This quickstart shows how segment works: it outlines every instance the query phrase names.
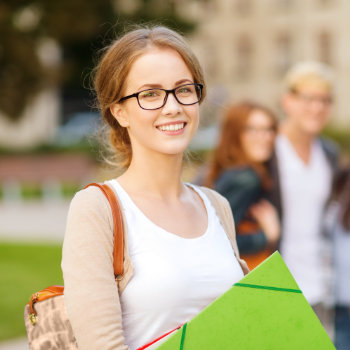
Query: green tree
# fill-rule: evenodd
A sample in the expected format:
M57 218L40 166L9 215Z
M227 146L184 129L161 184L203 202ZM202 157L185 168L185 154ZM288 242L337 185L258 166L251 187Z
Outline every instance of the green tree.
M116 35L121 32L130 24L136 24L153 22L165 24L183 32L190 32L195 26L183 20L177 15L174 6L175 2L170 0L139 0L134 3L138 6L130 13L126 13L121 9L120 2L109 0L62 0L58 1L38 0L29 1L21 0L0 0L0 111L13 120L17 120L21 115L24 108L37 93L43 88L53 86L61 88L68 93L76 93L80 96L88 96L88 89L84 88L86 78L94 65L93 59L94 53L104 46ZM43 38L52 38L61 48L62 56L59 65L45 65L40 58L38 49Z

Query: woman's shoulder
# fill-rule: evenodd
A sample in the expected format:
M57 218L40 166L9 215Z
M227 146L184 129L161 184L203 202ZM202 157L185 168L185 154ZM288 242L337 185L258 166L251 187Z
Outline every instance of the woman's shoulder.
M91 186L77 192L73 198L68 212L65 237L66 246L70 241L75 243L82 240L87 244L93 244L100 240L110 242L112 239L111 231L113 228L113 221L112 210L106 197L98 187Z
M110 209L110 207L107 199L101 190L96 186L89 186L77 192L74 196L71 202L70 207L70 212L79 213L98 215L106 215Z
M209 200L212 201L212 198L214 198L217 200L227 201L225 200L227 199L215 190L211 188L205 186L190 184L191 186L204 193Z
M87 205L102 201L105 197L105 196L99 187L91 185L90 187L88 184L88 187L86 187L76 192L72 200L72 202L78 202L81 204L86 203Z
M225 197L215 190L204 186L192 185L193 186L200 190L204 194L215 209L216 210L225 210L230 207L228 200Z

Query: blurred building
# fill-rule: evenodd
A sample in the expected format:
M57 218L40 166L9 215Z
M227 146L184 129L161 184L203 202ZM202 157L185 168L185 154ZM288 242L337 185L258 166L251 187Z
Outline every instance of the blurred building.
M348 40L350 29L350 0L162 0L148 0L148 5L154 13L167 9L190 23L196 23L196 28L189 38L204 68L208 87L208 97L203 107L202 120L210 122L216 117L217 111L229 101L250 98L261 102L278 111L282 87L282 79L288 67L300 60L318 60L328 63L334 68L336 80L334 113L333 123L339 126L348 126L350 118L350 111L347 94L350 89L350 47ZM62 101L62 94L54 85L41 91L26 108L18 122L13 122L0 112L0 147L13 148L28 148L52 141L63 116L63 108L67 101ZM38 44L37 53L44 67L52 69L60 65L62 58L61 48L53 39L45 38ZM40 18L40 13L30 6L24 9L15 19L15 25L24 31L36 26ZM126 16L138 12L144 3L140 0L114 0L119 17Z
M350 1L345 0L184 0L176 1L176 10L186 18L193 20L197 23L197 30L191 37L191 42L204 68L209 89L208 98L216 103L221 103L223 99L237 100L243 98L252 98L268 105L276 110L279 105L279 99L282 89L282 79L289 65L301 60L318 60L329 64L334 68L336 81L334 114L333 123L339 126L349 124L350 116L348 90L350 92L350 47L348 43L350 30Z

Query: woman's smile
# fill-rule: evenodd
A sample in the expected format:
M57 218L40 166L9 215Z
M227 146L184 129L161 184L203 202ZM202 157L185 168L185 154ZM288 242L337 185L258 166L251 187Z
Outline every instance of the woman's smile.
M187 123L183 121L179 121L181 122L170 122L165 124L159 125L156 126L158 130L159 130L163 133L167 134L168 135L178 135L183 133Z

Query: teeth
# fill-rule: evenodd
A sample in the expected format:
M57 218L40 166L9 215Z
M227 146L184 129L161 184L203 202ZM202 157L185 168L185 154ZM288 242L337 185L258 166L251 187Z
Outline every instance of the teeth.
M162 131L176 131L182 129L184 127L184 123L178 123L180 124L175 124L159 126L158 128Z

